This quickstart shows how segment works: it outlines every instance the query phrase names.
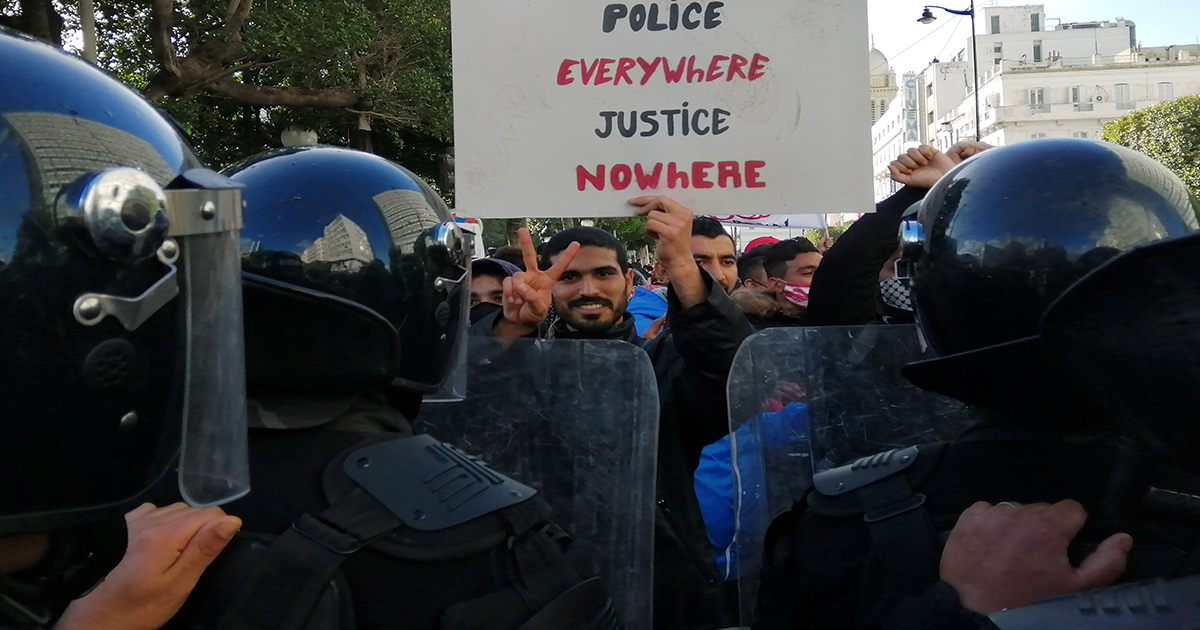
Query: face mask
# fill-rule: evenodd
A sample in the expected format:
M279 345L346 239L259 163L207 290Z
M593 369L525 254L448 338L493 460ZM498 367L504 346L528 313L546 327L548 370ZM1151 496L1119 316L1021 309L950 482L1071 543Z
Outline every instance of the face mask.
M883 302L888 306L897 309L911 312L913 310L911 300L911 291L908 285L898 277L894 277L880 282L880 289Z
M487 316L495 312L502 310L503 307L489 302L481 302L470 308L470 322L473 324Z
M805 308L808 306L810 285L803 285L792 282L786 282L783 293L785 298L791 303L799 307Z

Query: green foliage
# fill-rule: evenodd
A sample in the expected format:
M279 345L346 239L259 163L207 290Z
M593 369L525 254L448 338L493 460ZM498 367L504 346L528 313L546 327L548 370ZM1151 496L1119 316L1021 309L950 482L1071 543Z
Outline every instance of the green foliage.
M835 242L855 221L850 221L839 225L831 226L828 229L829 236L833 238ZM824 230L814 229L805 231L804 237L814 243L814 245L819 243L821 239L825 236Z
M1102 138L1142 152L1161 163L1181 178L1194 195L1200 195L1200 96L1188 96L1134 111L1118 119L1106 123L1103 128Z
M322 144L350 146L362 112L370 118L372 149L430 180L436 180L442 153L453 141L449 0L374 0L367 2L314 2L310 0L277 0L256 4L237 35L235 55L224 62L224 77L253 86L351 91L363 97L355 109L249 105L211 91L202 81L179 96L162 99L157 104L173 116L189 135L200 158L218 169L257 152L280 146L280 133L290 125L315 130ZM96 4L100 64L134 86L145 90L162 66L152 50L154 28L149 4L143 0L114 0ZM222 40L229 0L176 1L172 39L179 58Z

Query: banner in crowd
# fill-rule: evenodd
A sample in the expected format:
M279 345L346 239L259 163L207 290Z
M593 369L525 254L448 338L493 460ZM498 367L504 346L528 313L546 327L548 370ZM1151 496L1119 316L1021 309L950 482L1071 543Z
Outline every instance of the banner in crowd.
M676 0L634 4L598 0L501 2L481 0L452 0L453 26L457 208L474 218L627 216L635 210L626 201L635 196L662 194L678 199L699 214L721 214L748 207L766 214L787 214L818 206L848 213L872 207L865 4L856 0L830 0L818 3L789 0Z
M710 215L715 219L726 225L753 227L797 229L827 229L828 226L825 215L817 214L776 214L772 215Z

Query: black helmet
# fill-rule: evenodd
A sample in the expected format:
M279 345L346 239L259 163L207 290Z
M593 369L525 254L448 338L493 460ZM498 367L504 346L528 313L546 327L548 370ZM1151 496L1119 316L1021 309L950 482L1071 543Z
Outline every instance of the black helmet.
M1109 258L1136 245L1197 229L1199 209L1178 177L1145 155L1115 144L1077 139L1054 139L1015 144L986 151L953 168L928 192L917 214L924 237L916 248L908 237L904 257L912 276L917 317L930 346L942 356L981 348L1033 335L1044 309L1074 281Z
M992 149L967 160L941 178L917 208L917 218L901 224L902 266L911 278L917 319L922 333L940 359L914 364L904 372L914 383L967 401L994 406L1031 403L1015 399L1013 392L1038 390L1053 402L1053 374L1039 371L1046 365L1018 340L1032 338L1047 307L1078 279L1107 260L1138 245L1197 230L1200 207L1176 175L1141 153L1111 143L1074 139L1055 139L1025 142Z
M379 156L343 148L319 146L276 150L253 156L225 171L232 179L245 185L245 225L242 231L246 318L248 383L255 387L353 392L374 385L393 385L405 391L424 393L436 391L455 365L469 307L466 291L469 253L449 210L428 184L406 169Z
M0 401L0 535L72 526L126 510L172 468L185 429L192 440L180 471L185 498L208 504L245 492L244 457L244 386L241 377L239 291L224 292L220 266L207 266L236 251L238 195L231 182L202 169L171 121L140 96L94 66L40 42L0 29L0 276ZM213 409L196 407L230 402L233 408L217 432L235 439L216 461L200 444L214 435L187 417L203 417ZM187 485L213 472L233 475L216 481L224 490ZM212 338L192 316L202 312L226 332ZM202 364L197 354L211 351L234 364ZM204 336L202 348L189 347L189 340Z

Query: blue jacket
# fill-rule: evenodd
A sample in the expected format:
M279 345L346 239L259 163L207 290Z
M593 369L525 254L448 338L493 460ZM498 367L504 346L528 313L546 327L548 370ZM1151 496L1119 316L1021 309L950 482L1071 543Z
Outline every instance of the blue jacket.
M737 468L733 467L731 448L729 436L705 447L694 476L694 488L717 565L726 580L736 580L740 576L737 562L738 532L744 532L743 539L760 541L772 515L762 513L765 504L766 480L764 475L763 450L806 449L809 439L809 417L807 405L800 403L789 403L781 411L764 413L750 420L736 430Z

